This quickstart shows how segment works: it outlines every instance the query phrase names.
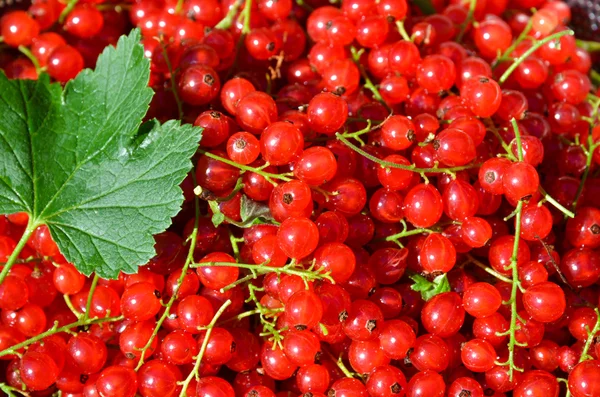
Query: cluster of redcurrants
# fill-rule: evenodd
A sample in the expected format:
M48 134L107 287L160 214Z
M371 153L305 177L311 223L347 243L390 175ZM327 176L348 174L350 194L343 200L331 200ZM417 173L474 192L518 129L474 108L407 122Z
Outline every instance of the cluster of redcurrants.
M137 273L112 280L84 276L60 254L46 227L39 227L0 286L0 390L34 396L135 397L197 396L202 397L403 397L560 396L600 396L599 292L600 266L600 207L598 95L588 77L592 62L567 28L571 10L562 1L526 0L417 1L395 0L343 0L334 6L322 0L142 0L126 2L35 0L28 11L7 12L0 20L1 41L12 50L0 55L0 66L10 78L35 79L44 70L56 81L67 82L133 26L141 29L146 57L151 59L150 85L155 92L148 117L182 118L204 128L194 172L182 184L186 201L171 230L156 236L157 256ZM0 215L0 262L7 262L28 223L26 214ZM425 17L428 6L438 11Z

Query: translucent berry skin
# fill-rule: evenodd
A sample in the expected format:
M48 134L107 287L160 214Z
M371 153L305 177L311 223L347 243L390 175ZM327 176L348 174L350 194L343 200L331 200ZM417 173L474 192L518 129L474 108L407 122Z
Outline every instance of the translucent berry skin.
M445 394L446 385L442 376L434 371L426 370L427 371L420 372L414 375L409 382L407 386L407 396L414 397L443 397Z
M295 165L294 170L294 176L312 186L319 186L332 180L337 171L337 161L332 151L325 147L316 146L304 150Z
M153 284L146 282L139 282L125 289L121 298L121 311L125 318L135 321L144 321L153 318L161 308L160 293Z
M68 45L63 45L53 50L48 59L48 73L51 77L60 82L66 82L76 76L84 68L84 61L82 55L75 48Z
M463 304L467 313L477 318L483 318L493 314L499 309L502 303L502 297L499 291L495 287L487 283L481 282L470 285L465 291L463 295Z
M77 37L84 38L90 38L99 33L102 28L104 23L101 12L93 6L85 5L76 5L68 15L64 23L64 29L71 34Z
M451 270L454 266L456 262L456 249L450 240L446 237L439 233L431 233L425 240L421 248L419 255L420 263L424 271L428 273L435 273L440 272L445 273Z
M570 244L577 247L594 249L600 247L600 210L593 207L583 207L578 210L575 217L567 220L566 236Z
M437 295L427 301L422 310L421 314L421 318L424 328L430 333L445 338L449 337L455 334L459 331L463 324L465 316L462 300L456 292L446 292Z
M334 135L345 123L348 116L348 106L345 100L340 97L330 93L321 93L314 96L309 103L307 111L311 128L317 132L330 136Z
M308 255L314 251L318 243L318 228L313 222L306 218L291 218L285 220L281 225L277 234L280 247L288 257L293 258L300 259Z
M277 120L277 107L275 102L270 96L263 92L257 91L253 91L243 97L238 103L236 110L236 119L241 128L249 132L255 134L259 134L269 125Z
M21 379L27 388L34 391L46 389L56 381L59 373L58 369L53 359L47 354L36 352L27 352L21 359L19 370Z
M102 369L107 359L107 349L105 343L96 336L84 333L82 333L71 338L67 346L67 351L70 355L72 359L82 373L87 374L95 373Z
M497 82L485 76L477 76L465 81L461 88L461 96L474 114L479 117L490 117L497 111L500 106L502 98L501 89Z
M509 200L517 201L531 196L539 189L539 175L534 167L524 162L516 162L506 168L502 180L504 193Z
M23 45L28 47L38 35L40 30L39 24L24 11L13 11L3 16L0 22L0 34L3 38L6 44L12 47L17 47Z
M134 369L119 365L106 367L100 374L95 384L99 395L114 397L134 397L137 391L137 376Z
M432 93L448 90L453 86L456 76L456 69L454 63L448 58L442 55L430 55L425 57L419 65L417 71L417 80L420 86Z
M286 122L275 122L264 129L260 139L261 147L261 152L264 160L274 165L282 165L287 164L299 157L302 151L304 144L304 139L300 130L295 126Z
M590 397L598 395L600 392L600 361L596 360L590 360L588 361L584 361L577 365L573 369L569 374L568 383L569 390L574 397Z
M201 397L234 397L235 393L233 388L230 383L223 379L219 377L215 376L207 376L199 379L197 384L196 391L196 396Z
M404 199L404 212L407 220L412 223L415 227L427 228L438 222L442 215L443 211L442 199L438 190L431 184L419 184L411 189L406 195Z
M213 68L205 65L193 65L184 70L179 78L178 89L180 96L183 101L192 105L203 105L208 103L215 99L219 93L221 87L220 78Z
M566 306L566 302L564 292L558 285L551 282L544 282L535 285L527 289L523 295L523 304L528 313L536 320L545 323L553 322L560 318L564 313Z

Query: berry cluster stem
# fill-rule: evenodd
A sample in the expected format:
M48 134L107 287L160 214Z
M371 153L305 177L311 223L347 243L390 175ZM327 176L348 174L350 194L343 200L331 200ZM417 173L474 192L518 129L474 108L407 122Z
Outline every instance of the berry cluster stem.
M8 274L10 270L17 260L19 255L25 246L27 242L33 233L39 225L39 224L30 217L26 227L20 239L17 244L12 253L4 265L0 274L0 283L1 285Z
M487 266L480 261L478 260L470 254L467 254L467 257L468 261L464 264L471 263L478 267L499 280L500 280L509 284L512 284L512 279L507 277L496 271L488 266Z
M428 233L434 233L435 231L431 229L423 228L419 228L411 230L408 230L408 226L404 220L400 221L403 226L403 231L386 237L384 241L389 241L394 242L401 247L403 247L402 243L399 241L401 238L419 234Z
M503 74L498 81L499 84L503 84L519 65L542 46L551 41L559 39L564 36L569 35L574 35L574 32L571 30L563 30L565 31L558 32L547 37L534 43L531 48L530 48L513 62L510 66Z
M187 389L189 385L193 378L199 381L199 371L203 356L205 353L212 331L216 324L218 320L230 304L232 303L231 300L226 300L222 305L218 311L215 314L213 318L207 327L206 330L199 354L196 356L196 360L193 369L187 377L182 383L182 389L181 387L180 397L185 397L187 394Z
M221 157L210 152L199 149L198 152L205 155L210 158L217 160L246 172L252 172L262 176L268 181L274 185L277 184L272 180L276 179L286 182L292 180L289 177L281 174L275 174L266 172L261 169L262 167L258 168L240 164L225 158Z
M516 340L517 322L518 313L517 312L517 294L520 284L518 276L518 270L517 263L519 242L521 218L523 202L519 201L517 207L515 225L515 238L511 260L510 267L512 271L512 278L511 282L512 286L510 299L507 303L510 305L511 315L510 323L508 333L509 338L508 349L508 361L498 364L509 367L508 371L511 382L515 371L524 371L514 363L514 358L515 346L519 344Z
M345 134L336 133L336 137L347 146L361 155L374 162L379 164L384 168L396 168L416 172L423 176L427 173L446 173L454 176L457 171L466 170L479 167L479 164L470 164L461 166L446 168L432 167L434 168L418 168L414 165L402 165L382 160L368 153L350 142L344 135Z
M86 327L95 324L109 323L123 320L124 316L120 316L116 317L112 317L85 319L81 319L75 322L59 327L57 322L48 330L18 344L12 346L4 350L0 351L0 357L8 355L19 355L18 349L19 350L45 338L52 335L68 331L74 328L81 327Z
M334 281L328 273L322 273L317 270L314 270L314 265L307 269L298 268L293 262L283 267L274 267L268 266L268 262L260 264L249 264L225 262L206 262L204 263L195 263L191 265L192 268L205 267L236 267L249 270L251 272L248 276L241 278L229 286L225 287L225 289L229 289L234 286L249 280L254 279L261 275L264 275L269 273L293 275L301 277L305 282L325 279L334 284Z
M474 15L477 3L477 0L470 0L469 4L469 8L467 16L465 20L461 25L461 29L456 39L456 41L460 43L466 32L469 25L471 25L474 18Z
M93 299L93 297L99 278L100 277L96 274L95 273L91 283L86 304L86 309L84 314L83 312L83 320L87 320L89 318L89 314L90 312Z
M166 305L163 313L157 322L152 334L146 344L141 350L140 358L135 370L139 370L143 364L147 350L149 349L157 335L164 321L169 317L171 308L176 300L178 291L182 284L188 269L193 260L193 255L195 248L197 239L200 214L199 200L197 196L194 196L194 203L195 211L194 226L189 237L189 247L187 256L183 266L175 288L172 295ZM190 172L195 186L197 184L195 176L195 172Z
M588 330L588 336L581 352L580 358L578 362L580 363L589 360L594 359L588 353L591 347L597 333L600 332L600 311L598 307L594 308L597 317L596 322L592 330ZM567 392L566 397L570 397L571 395L570 391L568 388L568 381L567 383Z
M365 81L364 87L369 90L370 90L373 95L373 98L382 104L391 113L391 109L389 106L384 100L375 84L371 80L368 75L363 65L361 64L360 59L363 53L364 53L364 49L357 50L354 46L350 48L353 61L357 66L362 76Z

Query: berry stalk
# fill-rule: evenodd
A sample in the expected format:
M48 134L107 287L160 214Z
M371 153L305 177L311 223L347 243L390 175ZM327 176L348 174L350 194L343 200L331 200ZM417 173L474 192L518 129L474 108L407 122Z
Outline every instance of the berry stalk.
M215 314L213 318L207 327L206 331L200 351L196 358L194 366L192 370L186 379L181 383L182 387L181 390L180 397L185 397L187 394L187 389L192 379L194 378L197 380L200 378L199 373L200 366L209 341L212 330L215 326L218 320L230 304L232 303L231 300L227 300L220 308Z

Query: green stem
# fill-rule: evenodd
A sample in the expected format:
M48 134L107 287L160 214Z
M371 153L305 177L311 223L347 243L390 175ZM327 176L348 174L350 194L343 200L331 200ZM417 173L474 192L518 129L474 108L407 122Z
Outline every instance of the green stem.
M422 228L418 228L420 229L408 230L403 230L402 232L392 235L389 236L385 238L385 241L397 241L401 238L414 235L425 233L432 233L436 232L430 229Z
M119 321L124 319L123 315L118 317L114 317L96 318L84 320L82 319L67 325L59 327L57 322L48 330L18 344L12 346L4 350L0 351L0 356L11 355L17 354L19 350L49 336L59 333L66 332L73 328L87 326L95 324L108 323Z
M281 267L269 267L267 262L260 264L249 264L225 262L205 262L203 263L195 263L191 265L192 268L205 267L235 267L250 270L251 274L249 279L253 279L261 275L271 273L280 274L295 275L301 277L303 280L308 281L319 280L324 279L334 283L334 281L328 273L321 273L312 269L312 267L308 269L299 268L291 264Z
M178 93L177 88L177 84L175 79L175 75L165 44L161 39L160 44L161 48L170 77L171 89L177 106L179 119L183 119L183 105Z
M470 0L469 4L469 8L467 16L465 20L461 26L461 30L458 35L456 39L457 42L461 42L466 31L469 26L472 22L474 18L474 13L476 8L477 0Z
M576 211L578 202L583 192L584 187L590 172L591 167L595 150L600 146L600 143L594 144L591 132L588 136L588 146L586 156L586 166L581 178L576 195L574 199L572 207L572 211L574 212Z
M199 378L199 371L202 359L204 354L205 354L212 330L220 317L231 303L231 300L227 300L220 308L216 313L211 321L207 327L201 347L200 351L196 358L196 361L192 370L187 377L182 383L182 389L181 387L180 397L185 397L187 394L187 389L191 380L195 377L197 381Z
M503 84L519 65L532 54L536 51L542 46L551 41L556 40L566 35L572 35L575 33L571 30L565 30L551 35L537 42L523 54L519 58L515 59L511 65L503 74L498 81L500 85Z
M396 21L396 26L401 36L405 41L412 42L411 38L408 34L406 30L404 25L404 21Z
M234 2L225 17L214 26L213 28L226 30L230 28L233 24L236 16L243 2L242 0Z
M171 308L177 298L177 294L179 289L183 283L184 279L187 274L188 268L194 259L193 255L195 250L198 233L200 214L199 200L197 196L194 196L194 205L195 211L194 226L190 235L189 240L190 245L188 251L187 257L181 270L181 274L178 279L172 295L166 305L163 313L158 320L151 336L144 347L141 349L141 353L139 361L135 369L136 372L140 369L144 362L146 352L151 346L165 320L169 317ZM197 184L195 172L191 172L194 185Z
M494 277L500 280L509 284L512 284L512 279L509 278L496 271L475 258L470 254L467 254L468 262L472 263Z
M15 397L15 393L17 393L25 397L29 397L31 395L27 392L19 389L15 387L10 386L4 383L0 383L0 390L2 390L7 396L11 397Z
M79 0L70 0L59 16L58 21L61 24L63 24L64 20L70 13L77 4Z
M518 45L526 39L528 35L531 30L534 18L530 17L527 24L521 33L518 37L504 52L501 56L496 59L492 65L492 69L496 68L500 63L505 61L509 61L513 59L511 55L513 51L517 48Z
M600 331L600 312L597 306L594 310L596 311L597 319L593 329L588 333L588 337L582 350L581 355L579 360L580 364L581 362L593 359L588 353L591 346L595 339L595 335Z
M84 314L83 315L83 319L86 320L89 318L89 314L90 312L93 299L93 295L95 291L99 278L98 274L94 274L90 288L87 301L86 304L86 310Z
M519 283L517 262L518 256L518 250L520 237L521 219L523 203L524 202L520 201L517 205L517 211L515 223L515 233L513 249L510 266L512 271L512 278L511 282L512 286L511 292L511 296L509 301L511 309L511 316L509 329L508 358L506 362L501 364L509 367L509 378L512 381L515 370L522 371L514 362L514 353L516 344L517 318L517 294L519 290Z
M514 117L511 121L512 126L515 133L515 138L517 146L517 152L518 160L522 162L523 160L523 151L522 147L521 136L517 122L515 118Z
M371 80L368 75L363 65L361 64L360 59L363 53L364 53L364 49L358 50L357 51L355 47L351 47L350 50L351 50L352 58L354 62L358 68L364 80L365 80L364 87L372 92L373 98L379 102L390 112L392 111L389 106L382 97L379 91L375 85Z
M82 313L79 312L73 305L70 299L70 296L65 294L63 296L65 303L67 306L76 317L76 318L80 318L82 317Z
M42 68L40 67L39 62L36 56L26 47L22 45L18 46L18 50L29 59L32 63L38 75L42 73Z
M37 228L39 225L36 221L32 220L32 218L30 215L27 225L23 234L17 244L15 248L0 273L0 283L1 285L8 274L10 270L17 260L18 257L21 252L32 234Z
M341 134L337 132L336 137L347 146L368 159L379 164L385 168L397 168L415 172L420 174L431 173L446 173L452 175L459 171L477 168L480 164L473 164L448 168L418 168L414 165L402 165L382 160L370 154L353 144Z
M252 172L262 176L268 181L276 186L276 184L272 179L277 179L288 182L292 179L288 177L280 174L275 174L266 172L258 168L240 164L228 159L221 157L210 152L199 149L198 152L205 155L210 158L217 160L237 168L243 171Z
M589 52L599 52L600 50L600 42L592 41L586 41L578 39L576 41L577 46Z
M540 193L544 198L547 201L564 214L568 217L573 218L574 218L575 214L571 211L566 208L557 201L546 192L544 188L540 185L539 188Z

